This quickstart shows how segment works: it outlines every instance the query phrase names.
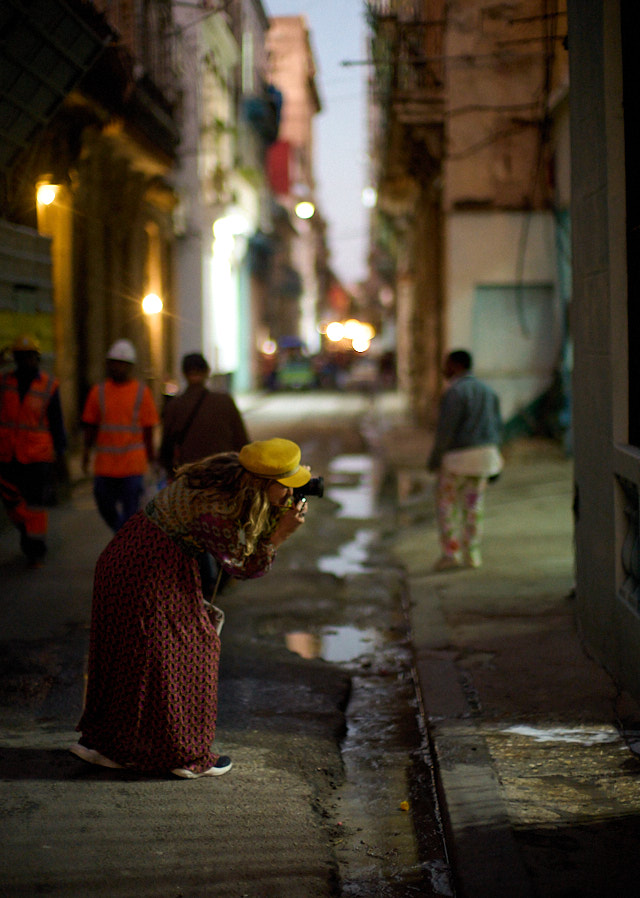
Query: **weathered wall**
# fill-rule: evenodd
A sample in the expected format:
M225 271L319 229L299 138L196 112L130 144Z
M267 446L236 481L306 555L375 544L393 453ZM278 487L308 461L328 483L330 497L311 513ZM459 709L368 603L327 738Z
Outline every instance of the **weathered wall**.
M557 276L553 217L548 212L493 212L454 212L447 217L446 290L447 330L449 346L482 350L482 358L478 357L478 375L492 384L500 396L503 415L508 418L529 402L549 385L554 364L558 358L562 333L561 311L557 295ZM510 287L513 291L513 304L506 306L507 319L502 322L506 331L511 331L512 339L520 341L526 353L528 343L538 337L525 308L523 321L518 305L522 287L526 298L526 287L548 285L554 296L552 328L546 335L544 357L533 371L523 366L517 370L504 365L504 345L498 334L482 333L482 348L478 346L479 336L474 330L474 306L478 299L477 288Z
M573 0L569 4L570 43L571 51L573 276L574 394L575 468L577 511L575 530L578 610L583 633L597 655L628 689L640 696L640 618L629 602L621 601L623 544L628 528L624 513L624 498L615 474L622 474L630 483L640 484L640 452L628 444L628 389L627 254L625 227L625 153L623 120L620 3L607 0Z

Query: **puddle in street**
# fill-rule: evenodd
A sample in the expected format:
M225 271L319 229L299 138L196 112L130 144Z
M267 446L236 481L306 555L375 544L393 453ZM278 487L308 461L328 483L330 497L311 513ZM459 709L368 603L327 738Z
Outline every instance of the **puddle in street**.
M374 478L374 461L370 455L345 455L336 457L331 463L329 468L330 476L330 484L325 492L327 496L340 505L340 509L337 513L337 517L364 519L376 517Z
M366 564L368 557L368 549L375 535L375 531L363 529L356 532L353 540L341 546L337 555L329 556L323 556L318 559L317 565L320 571L342 577L351 574L363 573L366 569Z
M317 635L303 632L293 632L285 635L285 642L288 649L306 659L312 659L319 658L331 663L345 663L354 661L363 655L374 651L378 643L379 633L373 629L362 629L352 626L338 626L323 628Z
M528 737L538 742L554 742L577 743L585 745L593 745L618 741L620 737L617 731L610 728L604 729L582 728L570 728L556 727L542 728L523 725L517 725L506 728L505 732Z

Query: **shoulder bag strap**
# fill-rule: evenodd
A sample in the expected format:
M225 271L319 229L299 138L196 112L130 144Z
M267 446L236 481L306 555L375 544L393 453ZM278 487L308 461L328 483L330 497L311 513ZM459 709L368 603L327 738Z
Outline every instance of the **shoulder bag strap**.
M174 439L174 460L177 455L190 429L207 392L205 387L194 406L181 430L179 432Z

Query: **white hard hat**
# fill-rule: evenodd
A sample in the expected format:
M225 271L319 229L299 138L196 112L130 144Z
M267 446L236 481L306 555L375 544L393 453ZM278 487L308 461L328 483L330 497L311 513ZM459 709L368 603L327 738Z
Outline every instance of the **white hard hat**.
M109 360L115 360L127 362L133 364L136 362L136 350L132 343L126 339L121 339L114 342L108 351L106 358Z

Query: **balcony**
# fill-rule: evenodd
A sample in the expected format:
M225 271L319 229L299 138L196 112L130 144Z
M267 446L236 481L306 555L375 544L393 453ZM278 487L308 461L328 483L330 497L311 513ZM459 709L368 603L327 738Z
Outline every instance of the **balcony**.
M369 19L373 34L371 47L376 76L374 90L376 101L401 124L422 125L442 122L444 63L442 47L444 24L441 2L428 3L423 0L377 0L368 5Z
M411 205L415 192L415 179L431 178L438 172L442 156L444 111L444 62L443 53L444 13L442 0L395 0L380 0L368 4L369 21L372 33L371 50L374 73L371 84L372 102L379 111L375 118L374 153L378 168L379 201L383 207L398 210Z

